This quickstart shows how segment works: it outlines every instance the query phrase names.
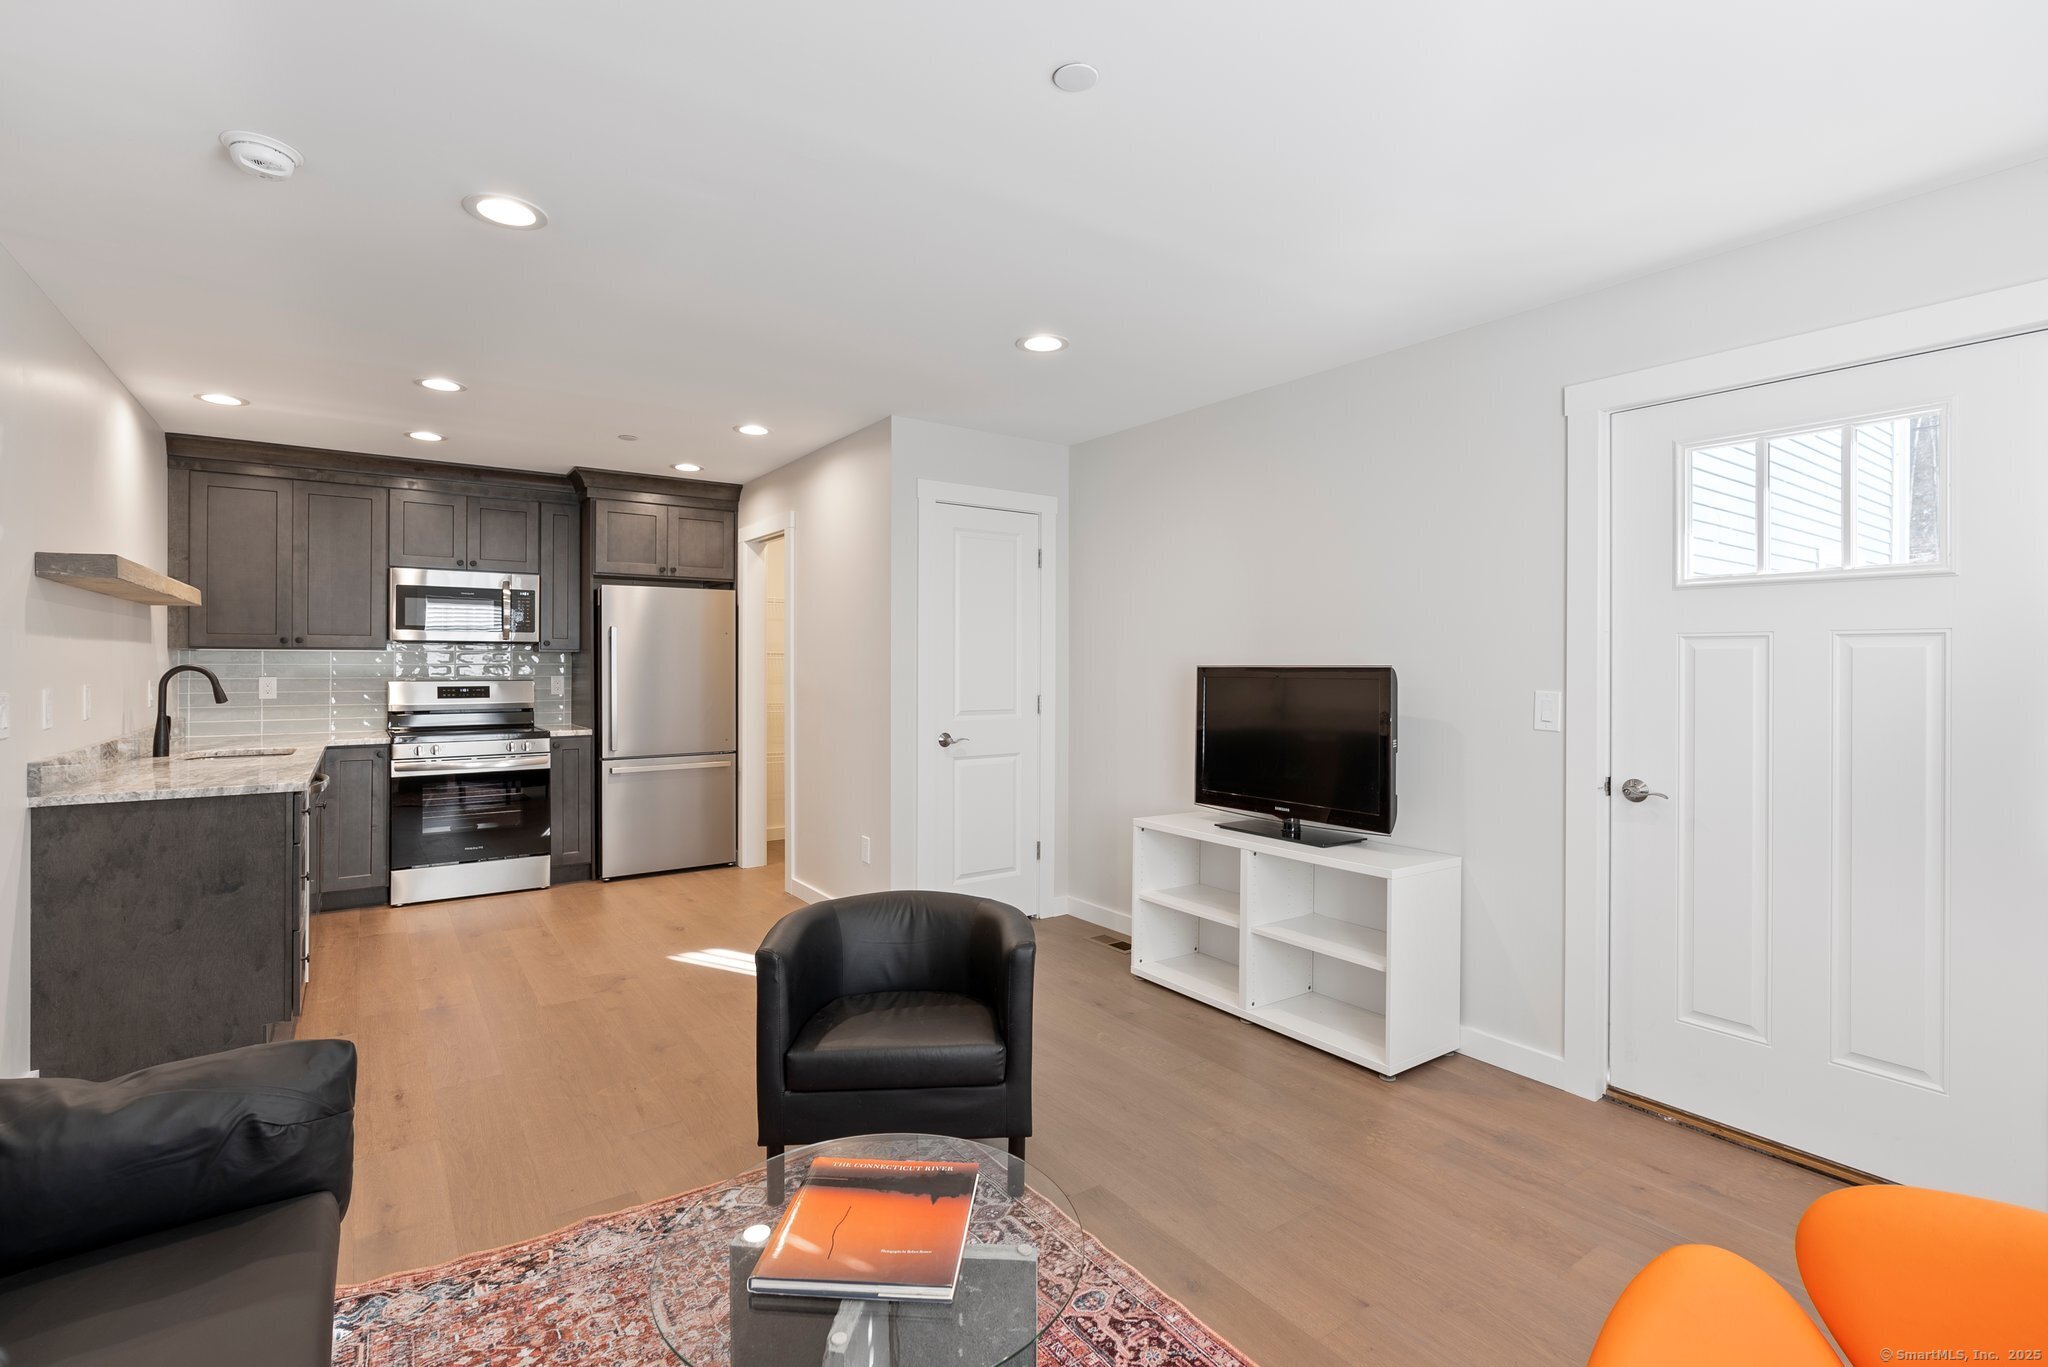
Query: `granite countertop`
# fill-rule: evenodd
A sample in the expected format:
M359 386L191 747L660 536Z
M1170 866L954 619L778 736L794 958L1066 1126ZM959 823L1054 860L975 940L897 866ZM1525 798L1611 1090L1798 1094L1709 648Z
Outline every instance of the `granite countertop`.
M589 736L593 734L593 728L589 726L573 724L565 724L555 725L551 724L544 727L551 737L572 737Z
M211 737L196 742L178 741L169 757L158 759L124 749L80 757L66 756L36 765L27 802L29 808L152 800L183 799L304 791L311 785L328 747L386 744L382 733L304 739ZM290 749L288 755L250 753L264 749ZM181 758L181 756L220 754L218 758Z

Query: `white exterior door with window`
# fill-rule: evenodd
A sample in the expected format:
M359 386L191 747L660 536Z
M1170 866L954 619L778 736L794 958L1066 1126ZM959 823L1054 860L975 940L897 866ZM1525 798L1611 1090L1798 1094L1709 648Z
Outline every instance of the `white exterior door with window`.
M1035 513L931 502L921 510L919 569L919 869L921 886L993 898L1039 915L1041 736L1041 526Z
M1616 414L1613 419L1612 940L1611 1074L1613 1086L1883 1177L2048 1207L2048 865L2048 556L2048 337L2033 334Z

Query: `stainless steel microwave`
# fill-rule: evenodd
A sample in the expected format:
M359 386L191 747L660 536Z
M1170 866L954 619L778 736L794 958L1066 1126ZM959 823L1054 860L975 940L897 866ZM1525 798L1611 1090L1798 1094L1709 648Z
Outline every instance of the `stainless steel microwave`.
M392 641L538 643L540 582L539 576L461 570L394 568L390 570L389 637Z

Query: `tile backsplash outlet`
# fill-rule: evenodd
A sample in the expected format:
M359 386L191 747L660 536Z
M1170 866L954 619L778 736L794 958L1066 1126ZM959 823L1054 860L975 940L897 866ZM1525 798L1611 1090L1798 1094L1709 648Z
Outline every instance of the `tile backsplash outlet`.
M226 705L213 703L210 686L199 674L181 674L174 681L177 712L186 720L186 735L195 741L211 737L320 737L381 733L385 727L385 682L394 679L533 679L536 683L536 720L542 728L571 725L566 686L572 657L569 653L490 645L402 643L380 651L279 650L275 651L185 650L173 651L173 662L200 664L217 674L230 698Z

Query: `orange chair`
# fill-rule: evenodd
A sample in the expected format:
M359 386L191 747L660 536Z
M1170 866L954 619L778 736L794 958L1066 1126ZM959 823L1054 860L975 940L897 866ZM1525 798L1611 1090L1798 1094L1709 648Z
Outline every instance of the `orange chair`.
M1854 1367L1918 1360L1930 1350L1960 1351L1962 1361L2039 1361L2048 1350L2048 1213L1983 1199L1912 1187L1870 1186L1841 1189L1813 1202L1798 1225L1796 1248L1802 1279L1814 1305Z
M1606 1320L1587 1367L1841 1367L1839 1358L1795 1300L1770 1275L1740 1256L1714 1246L1696 1244L1673 1247L1653 1260L1629 1283Z

